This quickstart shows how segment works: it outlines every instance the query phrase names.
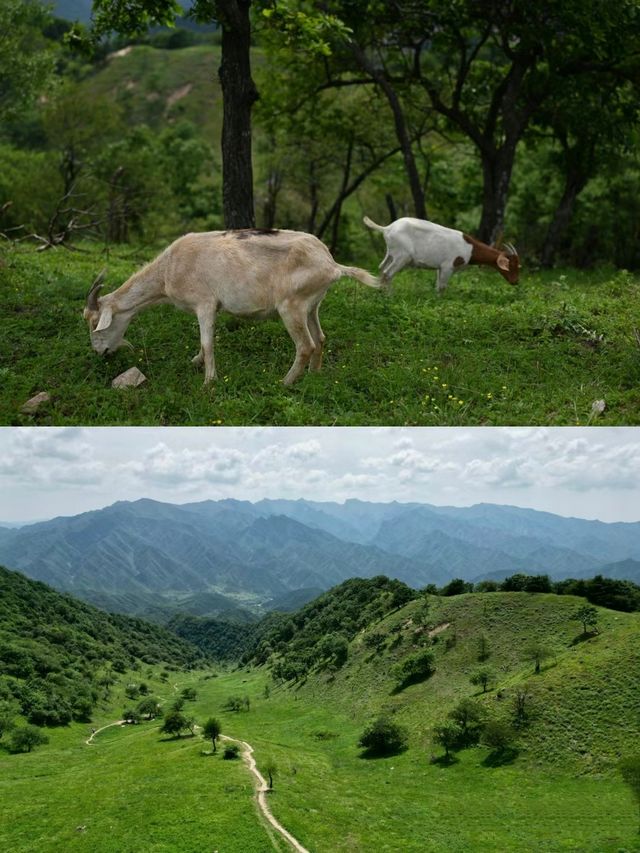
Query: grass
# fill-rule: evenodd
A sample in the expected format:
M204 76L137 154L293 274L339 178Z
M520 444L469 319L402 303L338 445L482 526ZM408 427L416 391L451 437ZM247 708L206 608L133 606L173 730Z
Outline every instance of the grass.
M150 309L135 318L127 334L135 350L124 349L104 360L93 353L81 312L88 286L106 259L98 250L74 254L63 250L44 253L5 248L1 256L0 321L2 325L0 423L7 425L175 425L461 425L576 424L633 425L640 422L640 352L633 336L640 303L640 279L628 273L607 271L525 273L519 287L511 288L490 271L468 271L456 277L443 297L436 296L430 271L406 271L397 278L391 298L344 279L326 297L321 314L328 340L323 372L305 376L290 390L280 384L293 359L293 345L279 320L254 324L221 317L215 338L219 381L206 389L189 359L199 350L196 320L168 305ZM156 251L148 249L137 252L121 250L108 256L108 290L116 286ZM110 380L135 363L148 378L139 389L113 391ZM28 398L45 389L52 398L35 416L21 415L20 408ZM602 415L592 415L592 402L603 399L607 405Z
M199 697L186 707L201 723L210 715L221 719L223 733L251 742L262 770L271 758L278 767L269 801L276 818L313 853L403 853L483 851L605 853L640 851L635 800L614 769L615 754L633 751L639 736L636 717L640 623L637 615L600 610L600 635L575 644L580 628L571 618L577 599L515 593L461 596L432 602L432 623L451 622L434 647L438 669L431 679L391 696L390 659L407 653L415 639L414 602L372 628L402 640L375 659L360 636L352 643L348 664L332 676L313 674L294 690L271 684L265 669L174 675L178 687L195 686ZM211 745L201 739L164 740L154 722L134 727L109 729L97 736L95 746L86 747L87 725L51 731L51 743L30 755L0 754L0 848L15 851L173 851L216 850L233 853L274 849L254 810L249 774L241 763L206 754ZM490 638L490 663L499 671L503 689L525 681L533 687L539 712L521 737L517 759L501 766L488 766L486 748L464 749L449 766L431 762L430 729L460 697L476 693L467 678L477 659L477 636L481 630ZM363 727L384 706L411 732L409 750L390 758L364 760L356 744ZM556 655L535 679L522 651L530 635L544 637L556 647ZM123 686L141 676L126 675L94 726L116 718L124 702ZM229 695L249 696L250 711L234 713L221 709ZM144 675L153 692L170 699L177 691ZM593 762L582 761L580 738L590 740ZM495 690L481 700L496 708ZM456 644L447 648L446 637L455 630ZM581 721L574 717L579 706L585 711ZM617 709L617 728L614 732L612 710Z

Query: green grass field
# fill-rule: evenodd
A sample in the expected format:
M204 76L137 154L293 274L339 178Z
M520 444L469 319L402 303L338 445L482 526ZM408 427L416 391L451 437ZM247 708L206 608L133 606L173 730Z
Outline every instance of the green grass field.
M376 661L359 636L351 645L349 663L334 675L313 675L295 689L270 684L266 669L226 671L211 679L206 673L174 674L177 687L196 686L199 698L186 706L200 723L213 714L221 720L223 733L251 742L260 768L272 757L278 768L269 802L277 819L312 853L384 851L390 853L433 851L572 851L576 853L629 853L640 850L636 803L614 768L619 756L638 747L637 693L640 628L637 615L600 610L599 635L575 644L580 627L570 621L577 599L517 593L464 596L434 601L430 617L451 622L435 646L437 670L433 678L392 695L388 664L412 646L414 602L373 627L402 641ZM256 813L248 770L240 763L209 755L210 745L199 737L165 741L154 722L105 730L87 747L88 726L77 725L50 731L51 743L29 755L0 754L0 848L15 851L214 851L229 853L277 850ZM476 660L477 632L488 633L491 661L507 694L514 684L527 681L534 697L532 723L522 735L516 760L496 767L487 763L487 748L467 748L448 766L429 760L442 751L431 743L430 730L460 697L478 693L467 680ZM410 730L409 750L393 757L365 760L356 744L365 724L383 707ZM557 652L536 677L521 653L529 637L545 636ZM127 675L93 724L98 726L117 718L124 704L123 685L141 677ZM249 696L250 711L233 713L221 710L229 695ZM153 692L169 701L177 690L145 676ZM495 689L481 699L491 708L497 707ZM444 638L454 629L456 645L448 649ZM584 761L585 747L593 759Z
M436 296L431 271L406 271L397 277L390 297L343 278L329 293L320 312L327 341L323 372L305 376L290 390L280 384L293 359L294 347L279 319L252 324L221 317L215 341L219 381L207 389L190 360L199 347L196 319L167 305L150 309L134 319L127 335L134 347L103 360L91 350L88 331L81 315L87 289L99 269L108 264L107 291L118 285L156 251L148 249L137 254L57 251L44 252L4 249L0 258L1 387L0 422L6 425L165 425L520 425L640 424L640 352L633 331L640 322L640 278L626 272L601 271L525 272L517 288L512 288L490 271L469 270L454 278L444 296ZM111 379L136 364L149 380L137 390L112 390ZM49 391L52 400L34 417L19 414L23 402L39 391ZM604 414L593 417L592 403L604 399ZM345 262L366 264L366 259L339 258Z

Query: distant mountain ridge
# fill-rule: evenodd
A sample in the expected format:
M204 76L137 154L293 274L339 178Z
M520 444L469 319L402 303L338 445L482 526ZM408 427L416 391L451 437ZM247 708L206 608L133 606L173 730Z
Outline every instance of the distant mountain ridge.
M174 611L242 620L241 606L253 606L256 613L310 590L325 590L349 578L388 575L417 588L433 583L440 586L457 577L472 581L516 573L549 574L553 579L590 577L598 574L640 582L640 523L604 523L509 506L479 504L468 508L437 506L424 503L373 503L352 499L344 503L265 499L255 503L229 499L178 505L143 499L132 502L120 501L104 509L0 531L0 562L33 578L120 612L153 613L167 618Z

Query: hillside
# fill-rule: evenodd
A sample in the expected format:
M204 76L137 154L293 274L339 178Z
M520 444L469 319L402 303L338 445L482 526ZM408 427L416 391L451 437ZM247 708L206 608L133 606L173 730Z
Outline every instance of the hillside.
M508 506L482 505L467 508L439 507L427 504L373 503L351 500L343 504L306 501L266 500L255 502L225 500L176 505L145 499L118 503L100 510L0 531L0 560L10 567L106 609L138 615L164 622L176 612L231 621L250 621L269 609L288 609L349 578L383 575L396 578L414 588L445 584L455 577L475 582L488 578L502 579L515 573L548 574L553 579L590 577L599 574L619 579L638 580L640 564L640 523L612 524L564 517Z
M33 723L54 725L68 722L72 719L89 720L113 673L121 673L144 664L163 664L176 669L202 664L206 658L198 649L164 629L138 619L104 613L67 595L62 595L41 583L0 567L0 699L8 701Z
M294 650L308 646L308 624L322 615L322 598L306 607L307 618L288 619L290 637L284 646L273 642L273 634L265 640L272 647L269 667L276 678L295 687L298 694L364 718L380 713L388 714L408 725L413 743L431 742L433 726L444 721L449 711L462 699L474 697L490 716L513 721L515 696L526 691L527 723L518 733L519 761L535 765L555 765L586 773L613 769L620 755L632 750L640 737L640 720L637 713L637 686L640 681L640 616L598 608L598 632L582 636L581 624L573 618L585 600L572 596L501 592L416 599L386 615L368 620L365 628L352 635L341 660L331 662L310 651L304 672L285 668ZM429 650L436 670L431 676L403 686L396 671L399 663ZM470 683L470 676L483 664L494 672L487 694ZM529 647L537 642L548 652L537 675ZM348 605L345 585L332 592L336 614ZM254 659L265 659L263 642ZM480 652L481 637L486 647L484 661ZM432 742L432 753L441 749ZM316 631L318 645L324 642Z

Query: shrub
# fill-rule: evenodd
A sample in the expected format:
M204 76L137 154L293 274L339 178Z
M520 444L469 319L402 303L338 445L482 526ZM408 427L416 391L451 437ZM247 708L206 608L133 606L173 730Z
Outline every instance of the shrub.
M226 746L223 752L223 759L228 760L232 760L237 758L240 752L240 748L238 744L231 744Z
M358 742L359 746L364 748L367 754L373 756L382 756L395 754L407 748L408 740L408 732L401 726L385 717L378 717L363 733Z

